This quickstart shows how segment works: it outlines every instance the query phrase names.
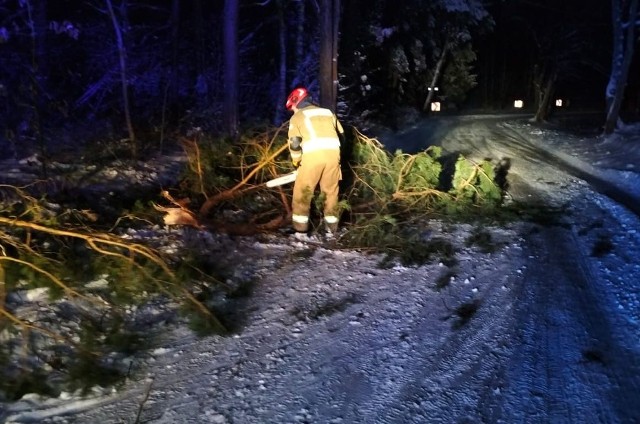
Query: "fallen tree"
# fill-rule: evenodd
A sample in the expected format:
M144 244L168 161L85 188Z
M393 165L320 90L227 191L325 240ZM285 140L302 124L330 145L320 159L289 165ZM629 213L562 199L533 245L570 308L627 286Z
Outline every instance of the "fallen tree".
M189 315L195 328L226 333L225 323L207 298L213 292L232 292L235 288L184 258L201 256L200 252L167 255L145 243L135 243L116 233L115 228L128 217L150 227L159 212L166 226L193 227L196 233L217 232L245 235L276 231L289 225L292 185L269 187L264 183L292 170L281 127L245 135L240 143L230 145L218 140L186 139L181 142L189 160L183 179L172 189L162 191L160 199L151 205L153 216L127 213L110 229L97 230L94 224L98 217L94 211L56 208L44 198L35 199L25 189L7 185L0 186L0 334L1 392L9 399L28 392L55 394L56 386L49 384L52 374L65 376L72 384L111 383L129 373L112 355L143 348L149 336L133 326L132 311L157 297L169 300ZM336 246L384 253L407 264L422 263L436 255L444 261L453 260L452 248L445 240L425 239L417 229L423 227L426 219L469 215L479 216L500 209L503 192L495 182L495 167L488 160L477 164L458 155L450 172L444 170L440 148L432 147L413 155L398 152L390 153L376 140L355 131L343 148L343 180L341 188L341 230ZM313 201L314 223L320 221L322 195ZM47 309L32 316L30 308L41 298Z
M182 266L191 267L144 244L133 242L111 232L91 230L90 223L97 218L91 211L52 211L52 204L32 197L22 188L0 184L0 267L0 397L16 398L27 392L55 394L57 385L51 379L65 380L71 387L94 384L93 377L113 382L127 375L128 370L113 362L114 354L141 347L146 341L133 324L131 311L157 296L178 304L199 325L223 334L226 330L215 313L197 297L209 285L223 283L192 268L192 278L186 279ZM34 302L45 302L47 308L42 312L33 313Z
M381 143L354 130L352 142L343 147L343 156L349 159L343 165L345 178L341 188L342 225L344 229L341 239L345 246L383 250L397 244L397 240L405 238L400 223L433 216L460 216L464 214L495 211L502 204L503 190L496 182L495 165L486 159L477 164L458 154L452 174L444 176L440 147L430 147L422 152L411 155L400 151L393 153L386 151ZM283 127L270 131L265 131L246 138L238 145L230 146L213 142L200 143L194 140L183 143L190 159L191 187L198 187L198 192L185 193L189 196L205 198L197 212L184 207L192 201L176 200L167 193L163 195L173 206L156 207L165 213L165 223L169 223L171 214L190 217L182 221L214 230L246 235L277 230L289 224L292 185L270 188L265 185L266 180L291 171L286 142L280 135ZM315 210L321 210L322 196L315 197ZM243 212L230 217L229 210ZM385 243L383 239L393 239L393 242ZM226 165L219 164L222 156ZM216 183L208 185L205 180ZM395 229L389 232L390 225Z

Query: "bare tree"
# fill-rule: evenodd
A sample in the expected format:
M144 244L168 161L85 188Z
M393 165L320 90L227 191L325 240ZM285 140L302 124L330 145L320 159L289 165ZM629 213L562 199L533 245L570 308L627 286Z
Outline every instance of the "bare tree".
M105 0L109 15L111 19L113 26L117 44L119 59L119 64L123 104L131 151L133 157L137 157L137 141L131 117L131 109L129 97L127 66L127 52L120 23L115 13L112 0ZM126 0L123 0L121 7L126 10Z
M278 18L278 32L279 54L278 85L275 109L274 124L279 125L284 120L283 115L283 109L284 99L287 94L286 92L287 74L287 37L286 39L287 30L284 13L284 5L282 0L277 0L276 3Z
M30 115L30 125L32 129L42 157L42 172L45 177L47 173L46 166L46 160L47 156L46 147L42 130L42 109L43 97L47 72L45 38L44 34L47 27L46 1L37 1L33 4L28 0L23 3L27 11L27 25L29 29L31 45L30 81L29 85L31 114Z
M238 35L238 24L239 4L238 0L225 0L224 9L224 70L224 124L226 133L230 136L235 138L238 134L238 90L239 74Z
M429 108L435 94L435 89L442 72L451 43L447 41L444 46L439 56L437 64L434 72L433 77L429 85L429 88L427 96L423 105L423 111L429 111Z
M196 72L199 76L205 73L207 58L206 60L207 53L206 44L205 29L206 23L204 19L204 13L203 0L194 0L193 5L192 19L196 44Z
M305 39L304 35L305 11L305 0L296 0L296 15L297 17L296 22L297 24L295 30L296 37L295 42L295 69L297 70L301 69L305 54Z
M625 89L627 83L629 70L633 57L636 40L635 39L635 28L638 23L638 0L612 0L613 48L612 67L606 92L607 115L603 133L608 134L612 133L615 129L619 120L619 115Z
M555 63L541 67L542 69L535 72L533 76L536 95L536 112L533 119L536 122L543 122L548 118L551 110L553 98L556 90L556 83L558 79L558 70Z
M172 0L170 19L171 37L171 67L167 90L170 92L169 98L171 105L177 101L179 88L179 81L178 77L179 73L179 61L178 57L180 40L179 36L180 24L180 19L181 9L179 0Z

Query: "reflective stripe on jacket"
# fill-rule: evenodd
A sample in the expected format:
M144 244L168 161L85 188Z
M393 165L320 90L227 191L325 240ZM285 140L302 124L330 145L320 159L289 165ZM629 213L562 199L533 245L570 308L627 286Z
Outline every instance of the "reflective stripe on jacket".
M340 150L340 141L338 135L344 133L343 128L335 115L331 110L319 107L314 105L311 105L299 110L293 115L290 121L288 135L289 139L296 136L302 137L302 153L306 153L319 150ZM290 151L292 158L299 155Z

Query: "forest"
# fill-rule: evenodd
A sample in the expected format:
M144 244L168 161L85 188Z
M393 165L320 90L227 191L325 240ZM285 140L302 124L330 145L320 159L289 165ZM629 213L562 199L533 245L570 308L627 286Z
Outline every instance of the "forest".
M430 101L441 101L443 113L512 110L514 98L519 100L542 121L553 111L552 98L565 97L573 109L604 109L622 70L626 69L619 109L624 117L638 118L638 60L633 61L633 35L624 24L637 2L619 1L609 2L553 1L408 0L403 2L351 0L186 1L80 0L4 0L0 2L0 142L4 157L37 150L46 159L48 152L66 146L72 149L104 139L127 139L133 155L147 149L166 148L169 140L194 128L213 134L235 137L244 129L262 125L280 125L289 118L283 106L287 93L296 86L307 86L319 103L336 110L343 121L361 128L372 122L395 129L416 113L428 115Z

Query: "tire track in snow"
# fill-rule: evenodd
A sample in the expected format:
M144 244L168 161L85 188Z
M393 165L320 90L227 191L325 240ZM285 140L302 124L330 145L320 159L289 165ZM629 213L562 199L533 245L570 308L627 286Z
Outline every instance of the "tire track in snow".
M541 266L532 266L520 294L521 322L525 323L520 334L522 346L516 351L507 381L511 383L505 407L515 422L534 422L552 419L556 422L572 422L635 423L640 417L640 406L636 406L640 375L637 346L629 346L627 339L637 340L637 334L631 334L621 325L616 325L616 316L614 303L607 300L607 287L591 270L588 250L581 249L574 223L571 232L558 228L542 228L540 234L533 236L532 255ZM573 219L579 221L581 216L596 216L608 213L605 209L598 214L584 213L590 206L585 186L579 187L563 182L554 182L559 169L586 181L597 191L618 202L638 216L640 209L640 200L601 176L598 170L562 152L548 152L508 125L493 125L484 121L457 129L451 135L451 148L463 147L465 153L481 157L516 157L512 164L515 171L524 170L523 175L541 175L537 182L525 181L510 172L510 179L519 195L554 202L572 200L568 204L574 212ZM549 199L540 182L555 185L557 192ZM590 372L583 372L582 367L591 367ZM582 223L582 228L587 228L591 223ZM527 184L536 184L534 189Z
M384 299L383 305L368 299L367 304L380 315L379 320L387 326L382 331L371 322L362 332L347 331L336 335L337 344L317 354L320 358L325 357L329 374L325 376L323 385L309 387L310 397L318 398L318 404L332 405L319 415L328 420L332 418L361 423L376 422L453 422L466 416L479 417L490 415L492 407L479 403L492 397L490 393L500 386L499 365L507 351L504 330L509 314L494 316L489 313L485 315L481 306L477 316L450 337L441 338L438 334L449 334L451 323L441 318L452 313L439 301L443 294L418 293L416 299L410 287L398 287L398 292ZM501 302L508 292L504 289L505 279L481 286L488 303ZM402 342L394 338L399 330L412 336ZM371 340L370 334L390 334L382 341ZM395 317L389 317L399 305L403 311ZM407 305L407 289L415 300ZM432 328L428 324L441 321L441 327ZM486 270L491 275L508 270ZM385 359L394 365L392 370L385 366Z
M615 305L610 299L607 285L592 270L591 246L580 240L576 232L576 226L587 227L589 223L581 222L582 217L598 216L596 212L586 210L594 207L587 196L575 196L573 202L574 211L567 219L573 220L565 227L541 227L529 237L533 265L529 267L520 295L521 346L514 355L508 379L512 385L506 393L508 408L512 411L514 422L535 422L548 419L560 423L635 423L640 415L640 407L636 400L640 376L637 351L630 349L627 339L637 340L636 333L630 334L625 326L614 324L618 319Z
M600 365L584 363L583 353L606 329L589 317L598 315L596 305L585 301L585 292L590 284L580 265L579 256L583 254L572 246L566 233L558 228L542 228L540 233L531 237L532 255L541 266L531 267L531 271L526 273L522 288L520 313L522 322L521 345L514 357L508 379L510 386L506 394L515 422L532 422L549 417L555 422L588 422L598 416L598 422L618 422L615 417L609 415L607 395L610 384L603 370L593 370L585 374L581 368L585 366L596 367ZM580 381L584 375L593 376L597 381Z

